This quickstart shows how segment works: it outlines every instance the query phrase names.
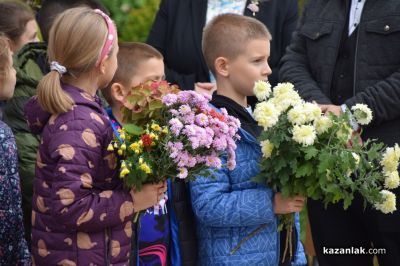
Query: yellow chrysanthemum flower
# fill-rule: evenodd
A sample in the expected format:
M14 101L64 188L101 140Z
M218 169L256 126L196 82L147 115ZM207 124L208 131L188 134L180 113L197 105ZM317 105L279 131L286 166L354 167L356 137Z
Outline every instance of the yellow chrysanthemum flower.
M151 173L151 169L148 164L144 163L143 163L139 165L139 168L147 174Z
M161 129L161 127L157 124L152 124L151 127L152 130L156 131L160 131Z
M384 153L381 162L381 164L383 167L384 172L392 172L397 171L398 166L399 162L399 154L396 149L397 148L396 145L393 149L393 147L388 147Z
M314 124L317 134L321 134L327 132L332 125L332 121L329 117L325 116L322 116L320 117L314 121Z
M271 127L273 126L278 122L280 113L279 112L273 104L269 102L262 102L257 104L255 109L254 111L254 115L255 119L258 123L261 126L266 130Z
M141 147L138 142L135 142L133 143L128 147L137 154L141 152L142 151Z
M387 190L383 190L379 193L381 193L383 200L383 202L381 203L377 203L375 204L375 208L385 214L391 213L395 211L396 209L396 198L395 194Z
M268 159L269 158L271 157L273 149L274 149L274 145L268 140L263 140L265 141L261 141L260 144L262 149L263 157Z
M120 178L122 178L129 174L130 173L129 169L125 168L122 168L121 172L120 173Z
M314 126L308 125L295 125L292 132L293 136L293 140L300 144L304 146L308 146L313 145L316 138L316 134Z
M270 83L265 81L259 80L260 81L256 81L254 86L253 89L254 95L257 97L258 101L263 101L267 99L271 93L271 87Z
M120 147L121 150L125 151L126 149L126 145L127 144L123 143L122 144Z
M160 139L159 138L158 135L154 134L155 133L150 133L149 135L151 139L156 140Z
M114 149L112 144L110 143L107 148L107 151L113 151Z
M385 173L386 178L385 179L385 185L384 183L385 188L390 189L397 189L395 188L399 187L400 183L399 175L398 171L393 171L395 172Z

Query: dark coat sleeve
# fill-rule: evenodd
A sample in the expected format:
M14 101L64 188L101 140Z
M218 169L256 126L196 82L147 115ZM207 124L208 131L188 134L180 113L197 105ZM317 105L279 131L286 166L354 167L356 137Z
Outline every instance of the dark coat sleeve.
M298 26L292 37L291 43L287 49L286 52L281 61L281 66L279 72L280 80L293 83L300 94L306 101L315 101L320 104L332 104L331 100L324 94L312 76L308 62L306 45L304 37L299 32L304 22L304 17L307 16L307 6L306 6Z
M345 103L350 108L354 105L359 103L363 103L367 105L372 110L373 114L373 119L371 125L378 125L391 120L398 119L400 116L400 69L385 79L379 81L373 85L366 88L362 91L358 93L353 97L347 100Z

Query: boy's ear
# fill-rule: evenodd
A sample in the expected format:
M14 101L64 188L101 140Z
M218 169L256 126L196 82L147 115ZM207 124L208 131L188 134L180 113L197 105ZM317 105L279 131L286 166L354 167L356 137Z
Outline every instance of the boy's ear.
M229 74L229 67L228 69L229 62L227 58L223 57L217 57L214 63L215 72L224 77L227 77Z
M118 82L111 84L111 96L114 100L115 101L122 103L124 102L126 95L125 91L125 87L120 83L116 83Z

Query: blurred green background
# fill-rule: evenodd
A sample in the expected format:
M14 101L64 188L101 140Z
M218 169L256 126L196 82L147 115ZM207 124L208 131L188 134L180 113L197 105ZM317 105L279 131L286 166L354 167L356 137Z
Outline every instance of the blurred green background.
M117 24L120 41L139 41L144 42L151 27L159 6L160 0L102 0L101 2L107 7L110 12L113 19ZM40 7L41 0L24 0L35 9ZM298 0L300 13L305 1L306 0Z

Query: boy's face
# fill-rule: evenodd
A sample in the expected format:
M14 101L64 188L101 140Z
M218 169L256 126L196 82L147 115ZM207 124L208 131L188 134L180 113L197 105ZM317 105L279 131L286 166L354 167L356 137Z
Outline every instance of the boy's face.
M16 71L13 66L12 52L10 51L9 50L9 55L7 68L5 70L5 75L3 79L4 80L0 80L0 100L7 100L11 98L13 96L16 83Z
M155 58L151 58L141 63L138 68L139 70L138 72L133 78L130 85L130 88L137 86L142 83L149 81L160 81L164 79L164 63L162 59Z
M123 87L125 97L129 94L130 89L148 81L160 81L165 79L164 64L162 59L155 58L151 58L146 61L142 62L138 67L139 71L134 76L129 87ZM125 107L130 108L130 104L124 98L122 103Z
M272 73L268 63L268 59L270 55L270 41L266 38L264 39L258 39L250 40L243 51L235 58L228 63L229 79L234 89L239 94L246 96L254 95L253 90L254 83L259 80L268 80L268 76Z

